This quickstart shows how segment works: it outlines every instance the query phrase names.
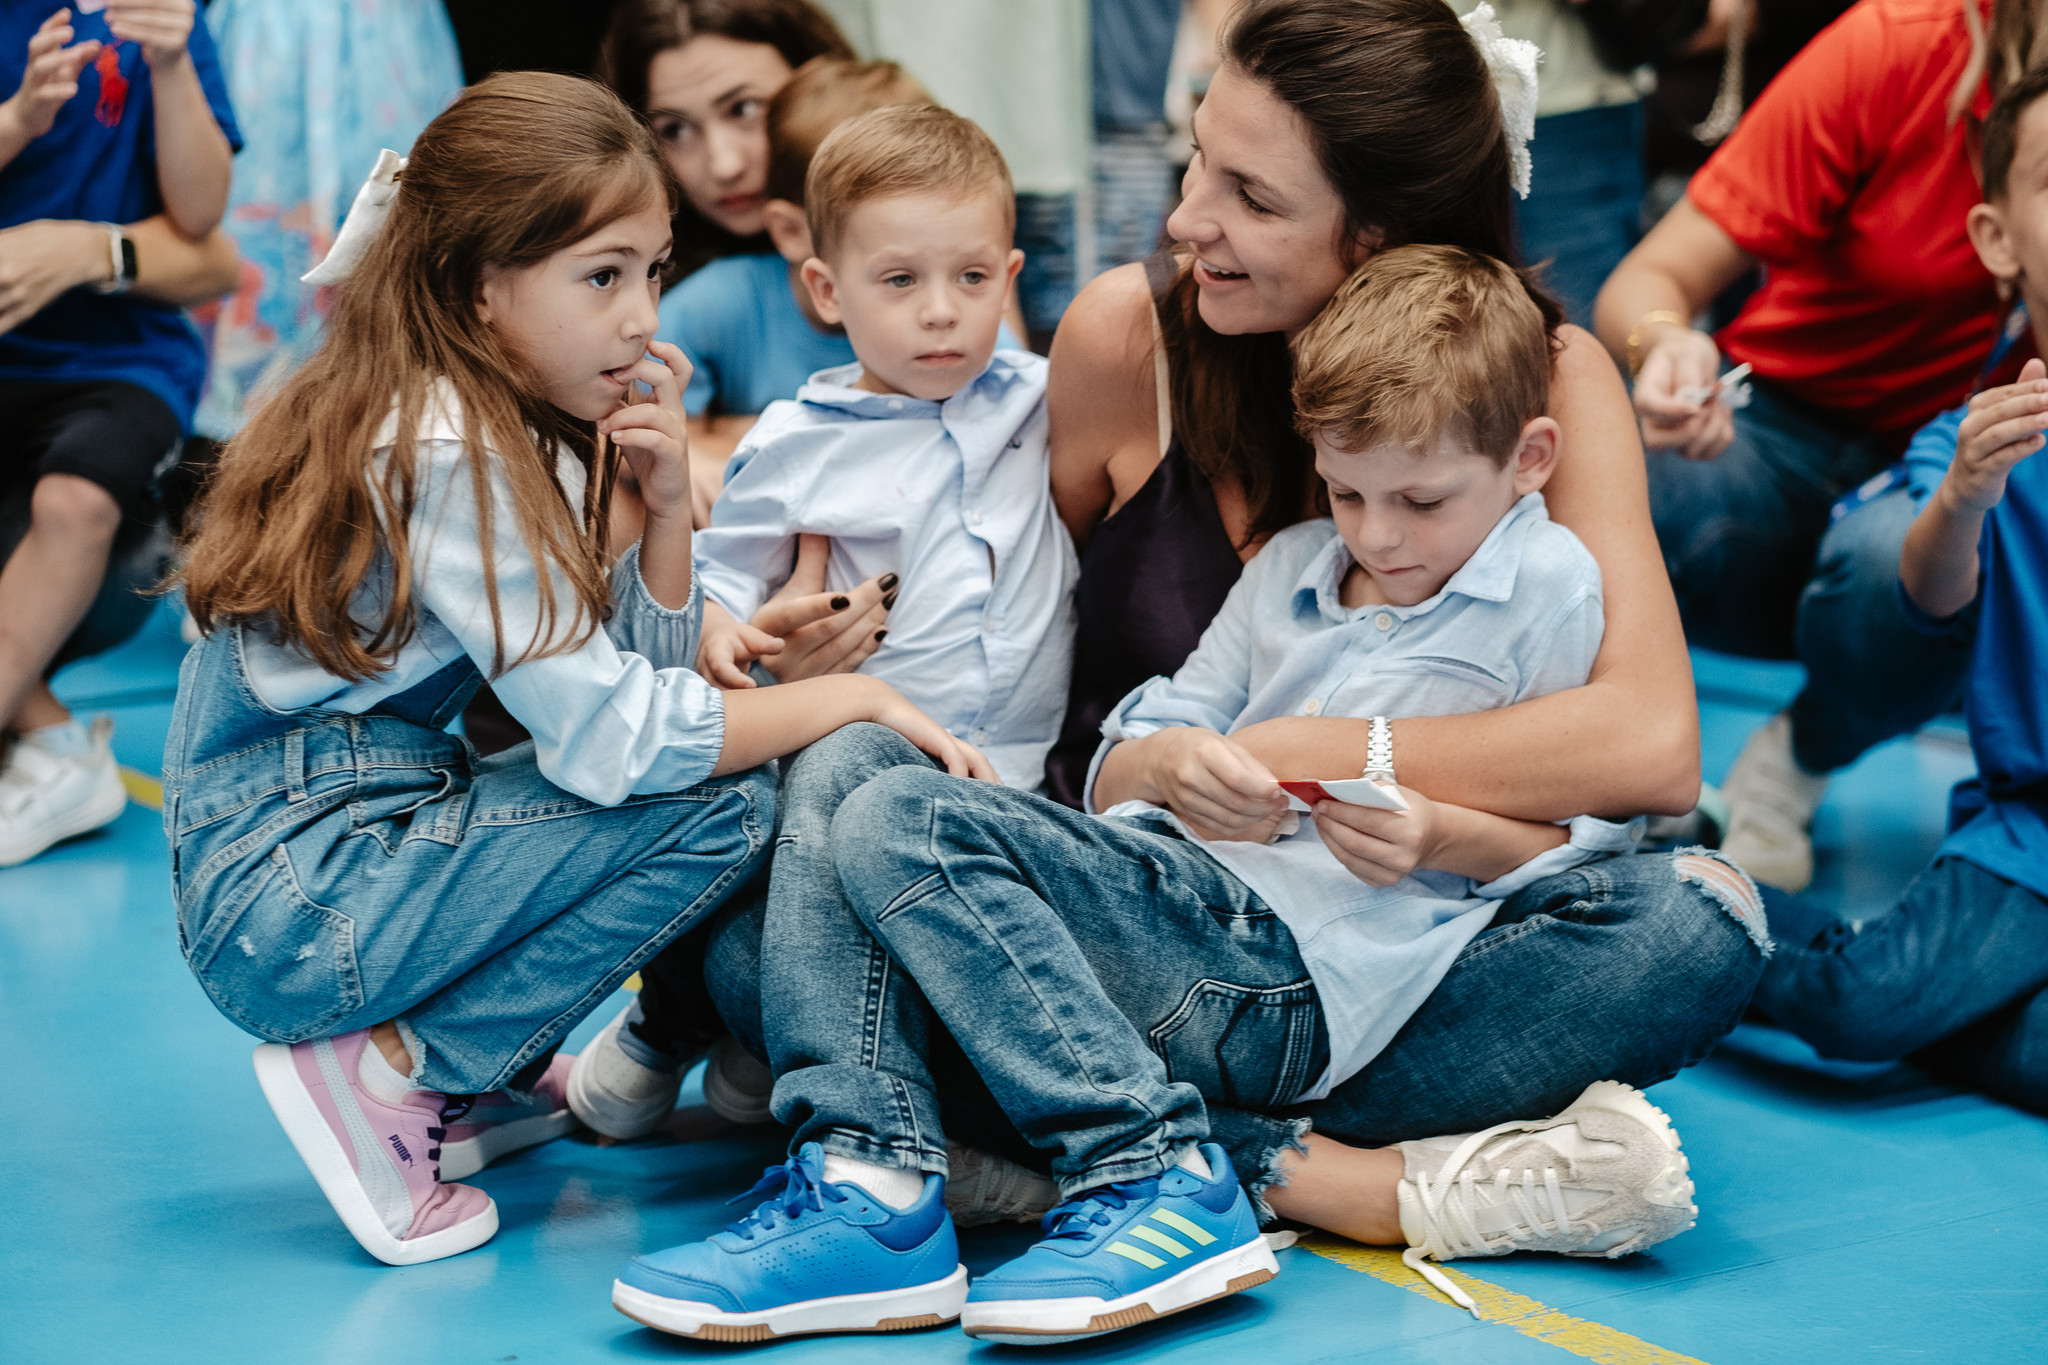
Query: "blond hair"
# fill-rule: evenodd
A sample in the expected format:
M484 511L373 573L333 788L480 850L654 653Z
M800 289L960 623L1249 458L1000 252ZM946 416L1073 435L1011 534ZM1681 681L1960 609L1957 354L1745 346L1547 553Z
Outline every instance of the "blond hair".
M653 137L618 98L596 82L547 72L497 74L465 91L416 139L387 223L336 299L321 347L227 445L179 574L189 607L202 631L227 623L261 623L336 676L355 682L387 670L417 628L411 524L421 481L413 442L435 381L451 385L458 404L496 646L492 672L507 666L494 568L492 477L507 487L517 533L538 565L539 621L520 659L578 649L611 609L602 531L607 523L612 463L591 472L582 507L571 507L554 471L559 452L570 451L589 468L597 450L593 424L572 419L539 396L540 384L479 316L474 302L486 269L527 267L644 206L674 213L679 197ZM388 590L378 619L355 618L359 592L388 574ZM379 427L396 412L389 458L377 458ZM556 581L566 582L571 601L558 604Z
M766 120L771 152L766 189L769 196L803 204L808 170L820 145L841 123L872 110L896 105L934 103L926 89L892 60L859 61L820 56L803 64L773 100Z
M829 254L842 232L848 215L858 204L881 198L934 192L962 197L991 192L999 197L1007 223L1014 229L1014 193L1007 166L992 140L975 123L934 104L903 104L876 109L844 122L819 146L806 178L804 204L815 247L821 257Z
M1542 311L1516 271L1491 257L1449 246L1409 246L1378 253L1348 279L1295 343L1293 396L1299 433L1351 451L1392 440L1421 453L1446 434L1503 463L1513 454L1525 424L1547 408L1553 342Z

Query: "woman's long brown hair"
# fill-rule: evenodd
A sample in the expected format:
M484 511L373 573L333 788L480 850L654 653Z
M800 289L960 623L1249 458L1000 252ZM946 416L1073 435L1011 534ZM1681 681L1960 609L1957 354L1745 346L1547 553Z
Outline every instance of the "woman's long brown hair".
M610 611L603 534L609 512L610 467L594 471L595 431L545 402L521 364L477 314L476 299L486 270L533 265L620 217L651 205L673 212L677 194L651 134L614 95L594 81L544 72L498 74L466 90L415 142L387 223L339 294L320 350L254 414L223 454L179 575L189 609L204 632L228 624L258 624L338 677L357 682L386 670L417 629L411 525L419 484L414 439L436 381L446 381L458 404L496 644L492 674L508 666L494 571L493 471L509 490L515 531L539 567L540 612L533 639L516 643L516 661L579 648ZM582 508L571 508L554 470L565 450L591 470ZM395 417L395 435L380 442L380 428ZM374 620L356 616L373 600Z
M1508 149L1491 77L1472 41L1444 0L1246 0L1233 13L1221 41L1221 59L1261 83L1303 119L1324 173L1344 203L1347 222L1333 252L1362 232L1383 248L1418 244L1455 246L1516 264ZM1249 512L1247 542L1294 524L1316 496L1312 451L1295 429L1290 394L1293 368L1286 338L1278 333L1223 336L1199 317L1197 287L1185 263L1159 308L1163 344L1169 357L1172 427L1190 459L1211 478L1236 482ZM1526 271L1523 277L1552 331L1564 318L1557 305Z

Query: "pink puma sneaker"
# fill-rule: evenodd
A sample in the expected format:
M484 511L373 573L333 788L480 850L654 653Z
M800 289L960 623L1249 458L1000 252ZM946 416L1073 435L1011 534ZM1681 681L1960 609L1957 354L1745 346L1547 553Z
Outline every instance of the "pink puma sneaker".
M428 1262L472 1249L493 1237L499 1224L495 1203L479 1188L439 1182L438 1165L447 1097L431 1091L413 1090L397 1105L385 1104L358 1082L358 1063L370 1037L366 1029L292 1045L264 1044L254 1049L254 1067L266 1098L287 1135L348 1230L368 1252L390 1265Z
M445 1183L466 1179L502 1156L561 1137L580 1125L566 1102L567 1087L575 1056L557 1054L526 1100L502 1090L477 1096L465 1113L454 1099L444 1112L445 1135L440 1145L440 1179Z

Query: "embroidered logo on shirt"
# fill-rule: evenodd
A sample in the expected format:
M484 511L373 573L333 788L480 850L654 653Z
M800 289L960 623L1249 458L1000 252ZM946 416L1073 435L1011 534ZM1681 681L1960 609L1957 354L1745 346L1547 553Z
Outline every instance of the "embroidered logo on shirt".
M100 78L100 93L95 112L95 119L104 126L112 127L119 124L125 112L125 102L130 83L120 70L119 44L110 43L102 48L93 64Z

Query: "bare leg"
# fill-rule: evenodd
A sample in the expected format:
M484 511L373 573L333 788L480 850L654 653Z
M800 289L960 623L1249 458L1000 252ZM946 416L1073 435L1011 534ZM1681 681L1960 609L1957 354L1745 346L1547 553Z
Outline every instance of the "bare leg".
M12 723L8 728L23 732L64 723L71 719L72 713L58 700L45 683L38 681L16 709Z
M49 474L39 480L32 495L30 528L0 572L0 723L16 729L67 719L68 713L35 703L42 673L89 608L104 576L122 513L112 497L92 481L70 474Z
M370 1038L388 1065L402 1077L408 1077L412 1074L413 1062L395 1022L387 1021L370 1027Z
M1307 1154L1288 1152L1281 1158L1285 1183L1270 1186L1263 1192L1274 1212L1283 1218L1317 1227L1367 1245L1405 1245L1398 1214L1397 1188L1404 1172L1404 1158L1393 1148L1370 1149L1353 1147L1313 1132L1306 1138Z

